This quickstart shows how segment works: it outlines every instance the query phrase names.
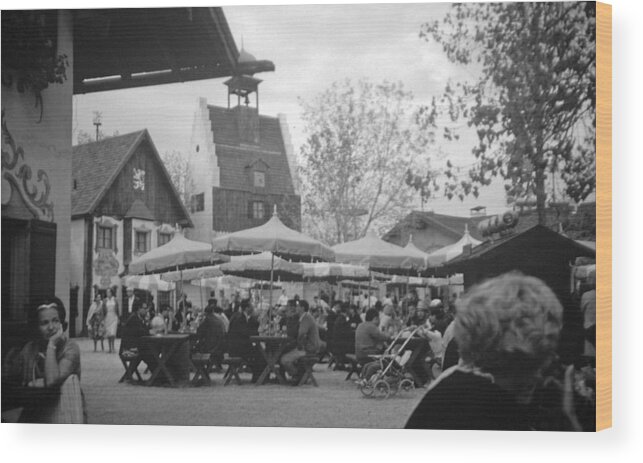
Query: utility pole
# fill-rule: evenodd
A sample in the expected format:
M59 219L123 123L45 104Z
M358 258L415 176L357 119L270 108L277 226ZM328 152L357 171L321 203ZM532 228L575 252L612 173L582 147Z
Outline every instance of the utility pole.
M96 141L99 141L100 133L100 127L102 124L101 119L102 121L102 115L100 112L96 111L94 113L93 125L96 127Z

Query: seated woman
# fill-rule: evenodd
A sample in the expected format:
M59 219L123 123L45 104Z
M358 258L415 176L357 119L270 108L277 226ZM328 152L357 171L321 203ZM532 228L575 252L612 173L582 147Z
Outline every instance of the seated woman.
M66 324L65 320L66 312L63 303L57 297L52 297L32 309L29 315L29 321L33 337L16 356L9 354L7 364L3 370L3 401L9 396L16 407L23 407L18 421L29 423L81 423L85 422L82 394L79 383L81 370L80 351L78 345L65 336Z
M487 281L475 287L459 302L454 328L454 336L460 351L460 363L444 372L434 381L406 424L406 428L484 430L526 430L533 429L528 408L540 374L554 359L562 321L562 307L555 295L541 280L517 273L509 273Z

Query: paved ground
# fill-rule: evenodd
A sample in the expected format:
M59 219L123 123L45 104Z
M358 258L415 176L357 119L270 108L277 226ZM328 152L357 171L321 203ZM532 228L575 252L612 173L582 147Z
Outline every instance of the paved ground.
M176 389L161 387L147 387L117 382L124 370L116 354L94 353L91 341L86 339L74 339L80 346L82 354L82 385L86 398L89 422L96 424L143 424L255 426L328 427L401 428L423 393L423 389L381 400L363 398L354 383L344 380L346 373L329 371L324 364L315 365L315 376L319 384L319 388L309 385L298 387L275 385L255 386L249 382L250 376L243 373L242 378L245 382L240 386L233 384L223 387L220 373L212 375L214 381L211 387L188 387Z

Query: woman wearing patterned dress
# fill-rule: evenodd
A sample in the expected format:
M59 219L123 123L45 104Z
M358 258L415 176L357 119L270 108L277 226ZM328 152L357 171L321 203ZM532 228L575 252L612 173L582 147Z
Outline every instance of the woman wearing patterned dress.
M106 313L105 318L105 329L107 340L108 338L109 353L115 352L115 347L114 347L119 319L119 306L113 291L110 287L107 291L107 298L105 302Z

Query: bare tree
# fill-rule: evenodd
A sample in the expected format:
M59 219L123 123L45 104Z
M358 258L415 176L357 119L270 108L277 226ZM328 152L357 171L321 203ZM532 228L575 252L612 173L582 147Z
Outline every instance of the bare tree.
M413 205L415 192L407 183L408 169L426 167L427 157L423 156L424 166L419 165L421 154L425 154L431 139L431 132L415 110L411 94L403 89L402 84L385 82L377 85L363 79L355 83L346 81L336 82L310 102L302 102L304 119L306 123L307 140L301 150L301 174L303 188L302 201L304 230L314 236L331 244L342 242L362 237L370 227L379 230L389 227L405 214Z
M182 153L177 151L168 151L161 155L161 158L175 188L179 194L184 205L189 211L191 198L195 190L195 186L189 167L188 161Z

